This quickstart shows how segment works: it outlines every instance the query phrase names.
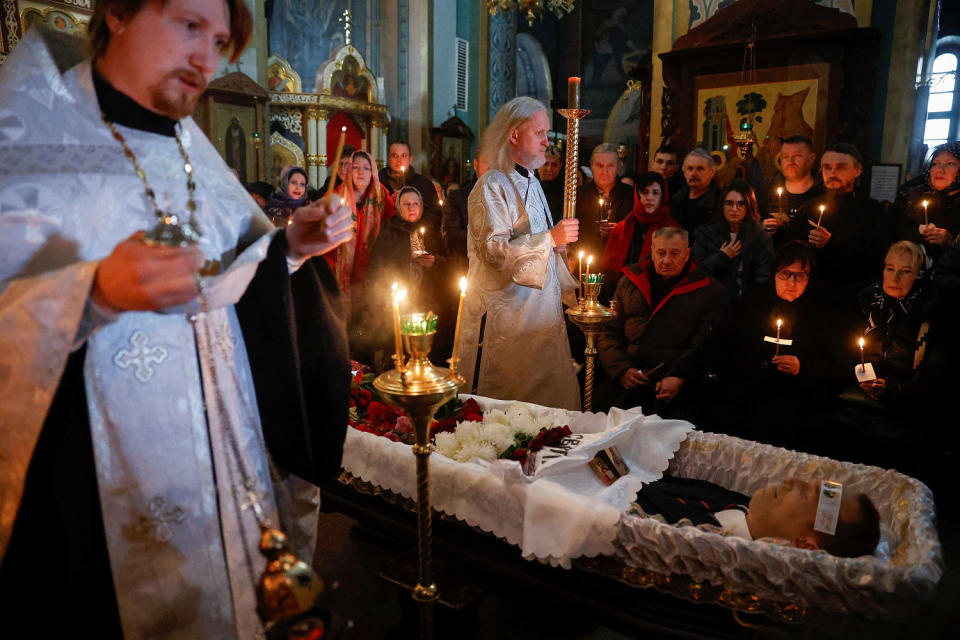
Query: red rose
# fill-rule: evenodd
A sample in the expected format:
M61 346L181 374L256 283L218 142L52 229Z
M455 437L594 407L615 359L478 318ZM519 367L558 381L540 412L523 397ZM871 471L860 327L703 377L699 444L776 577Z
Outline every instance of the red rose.
M389 406L377 401L370 401L368 408L368 413L371 424L379 427L385 423L391 429L398 416L397 410Z
M559 446L564 438L571 435L572 433L569 426L563 426L561 427L556 427L545 432L541 432L543 446Z
M475 399L469 398L463 405L457 417L457 421L462 422L482 422L483 418L483 414L479 405Z
M528 448L517 448L512 451L507 457L507 459L514 460L518 461L522 466L526 463L528 455Z
M441 432L454 432L456 428L457 422L454 418L446 418L441 420L436 420L432 423L430 433L431 437L432 437Z

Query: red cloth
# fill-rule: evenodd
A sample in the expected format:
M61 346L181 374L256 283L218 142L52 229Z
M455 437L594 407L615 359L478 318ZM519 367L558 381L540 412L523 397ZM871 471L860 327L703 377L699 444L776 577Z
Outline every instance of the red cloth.
M679 227L678 223L670 216L669 200L665 197L661 200L661 205L652 213L647 213L641 205L636 191L634 191L634 206L630 213L621 221L615 225L608 238L601 262L601 272L605 274L618 274L625 264L634 235L638 224L643 225L648 225L644 238L640 258L649 255L651 250L652 235L655 230L664 227L672 226Z

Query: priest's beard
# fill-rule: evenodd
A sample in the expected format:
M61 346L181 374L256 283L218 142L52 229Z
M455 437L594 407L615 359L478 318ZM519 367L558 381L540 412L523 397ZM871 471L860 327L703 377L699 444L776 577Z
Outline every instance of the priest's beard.
M545 155L539 155L519 153L517 159L519 164L531 171L535 171L545 164L546 160Z
M176 70L166 75L159 83L148 87L151 104L151 109L177 120L192 115L200 96L206 88L207 82L203 75L190 70ZM196 88L193 92L183 86L181 80L187 82Z

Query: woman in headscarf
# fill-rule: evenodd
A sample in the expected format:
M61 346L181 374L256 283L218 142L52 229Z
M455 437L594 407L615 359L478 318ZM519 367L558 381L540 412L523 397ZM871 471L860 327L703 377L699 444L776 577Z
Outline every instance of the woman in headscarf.
M380 184L373 159L366 151L358 150L352 154L352 167L347 179L339 188L338 192L352 211L357 233L352 240L338 248L331 260L339 284L342 290L353 299L360 300L362 295L354 296L351 292L355 289L363 289L371 251L384 222L395 214L394 202L385 188Z
M960 233L960 141L943 144L935 147L923 174L905 183L900 187L897 199L893 206L894 218L898 224L897 237L921 244L931 261L935 261ZM924 200L927 204L925 215Z
M665 188L662 176L654 172L648 172L638 176L635 181L634 204L630 213L614 227L609 236L605 247L601 263L601 271L604 275L605 284L615 285L624 266L637 262L651 253L652 233L662 227L680 226L670 217L669 202L665 197Z
M757 201L752 187L747 182L734 180L722 190L718 200L713 222L698 226L693 235L693 254L695 261L726 286L728 291L727 302L731 305L750 289L770 281L773 256L772 240L760 224Z
M300 167L294 166L288 168L282 175L280 187L270 196L267 205L267 214L276 226L282 227L288 225L295 210L308 204L307 193L308 180L306 171Z

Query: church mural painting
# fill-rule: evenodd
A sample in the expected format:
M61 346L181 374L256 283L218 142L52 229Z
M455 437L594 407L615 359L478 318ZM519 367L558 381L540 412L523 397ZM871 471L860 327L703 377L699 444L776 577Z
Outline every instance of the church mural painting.
M653 33L653 0L641 0L628 9L619 2L608 0L594 0L586 5L583 14L583 29L581 69L583 78L582 93L582 104L593 112L581 122L581 132L584 138L582 149L587 150L603 140L618 143L622 141L606 137L608 118L621 99L631 77L630 72L651 49ZM634 142L638 134L635 130L633 134ZM620 119L629 119L629 113Z
M827 109L827 76L830 65L819 64L758 70L756 84L741 85L741 73L729 73L696 77L696 104L694 128L698 135L697 144L711 153L720 166L717 179L729 180L738 174L743 162L737 155L733 135L751 116L757 140L753 153L759 163L765 182L774 179L778 172L779 151L782 140L793 135L803 135L813 140L817 148L823 148Z
M719 11L734 3L737 0L688 0L690 13L688 29L696 27L713 17ZM837 9L854 16L855 6L855 0L809 0L821 6Z

